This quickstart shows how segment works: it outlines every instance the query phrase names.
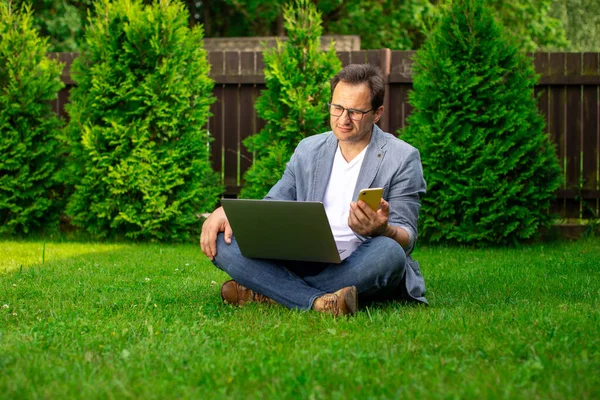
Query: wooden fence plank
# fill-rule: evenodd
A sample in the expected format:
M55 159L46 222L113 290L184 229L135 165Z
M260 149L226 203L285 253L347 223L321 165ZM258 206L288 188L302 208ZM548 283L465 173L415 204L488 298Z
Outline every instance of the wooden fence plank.
M397 129L402 128L404 125L403 104L404 98L403 88L401 84L390 84L389 107L385 111L389 116L389 127L390 131L394 129L394 127Z
M256 56L256 52L240 52L240 75L245 76L252 76L256 75L255 60Z
M264 60L264 56L262 52L257 52L256 57L256 69L257 75L259 74L264 75L264 71L263 73L265 67Z
M266 121L260 118L257 113L254 107L253 106L254 116L254 131L257 133L261 131L265 126L266 125ZM253 97L254 99L253 104L256 104L256 101L260 95L263 90L265 90L266 86L264 85L255 85L253 88Z
M415 51L405 51L401 52L392 52L391 58L390 75L390 82L397 83L408 83L412 84L412 79L411 74L412 70L413 58L416 53Z
M223 91L223 103L224 107L223 132L224 130L223 143L222 161L223 169L223 180L226 186L230 188L237 188L240 145L240 100L239 102L240 83L228 85L225 85ZM241 55L239 51L226 51L224 54L224 75L239 82L239 78L241 78Z
M560 162L563 180L563 184L562 189L566 189L566 171L564 162L566 157L565 150L565 126L566 120L565 116L566 110L566 87L553 86L548 88L549 113L548 120L548 131L552 139L556 146L557 154ZM549 58L548 75L560 76L564 76L565 53L550 53ZM565 217L565 202L563 198L557 201L561 217Z
M544 76L539 79L539 84L551 86L553 85L557 85L561 86L566 85L600 85L600 77L596 76L574 76L566 75L564 76Z
M366 55L367 55L366 51L362 50L358 51L353 51L349 52L350 58L350 64L357 64L366 63L367 61Z
M534 89L534 93L538 101L538 108L545 122L545 128L551 142L555 144L555 133L551 132L552 127L554 122L550 120L552 113L551 105L552 103L550 99L552 95L548 85L538 85ZM549 75L550 63L550 54L546 52L539 52L534 54L533 59L533 63L536 73L545 76ZM560 201L554 201L551 206L551 211L553 214L563 216L564 200L560 198ZM558 160L561 160L560 155ZM561 164L561 171L562 169L562 162Z
M239 116L240 112L239 103L239 88L235 85L226 85L223 90L224 106L223 130L224 132L223 150L224 182L227 187L237 187L237 181L238 149L239 144L238 140Z
M538 101L538 108L540 111L543 118L544 118L546 130L548 126L549 105L548 96L548 87L545 85L537 85L534 90L535 95ZM539 53L535 53L533 61L536 72L541 75L547 75L549 66L549 54L540 52Z
M217 75L224 75L224 52L208 52L208 61L211 67L210 71L210 75L214 76Z
M71 71L71 66L74 59L78 57L78 53L65 52L63 53L48 53L47 58L56 60L64 64L63 69L61 73L61 80L67 85L73 85L74 81L72 80Z
M224 126L222 122L224 113L223 112L223 85L215 85L214 90L213 90L216 100L211 106L210 111L213 116L209 119L208 126L209 131L213 140L211 144L211 163L214 170L218 173L223 181L223 168L222 164L223 158Z
M406 127L406 119L409 117L413 110L413 106L410 103L410 93L413 89L412 85L404 85L404 89L403 93L404 97L403 104L403 112L404 124Z
M390 130L390 118L391 118L389 110L390 110L390 88L389 77L390 71L391 53L389 49L384 49L382 50L378 50L379 56L379 66L384 77L385 87L385 92L383 105L384 107L384 111L382 115L380 120L377 125L384 131L387 132Z
M581 85L570 85L566 87L566 105L565 126L566 180L567 178L566 187L569 189L578 189L580 179L582 175L581 168L581 162L582 120L583 111L582 102L582 89ZM580 53L566 53L566 66L565 74L568 76L581 76L582 61ZM581 201L577 199L566 199L566 218L579 218L581 210Z
M344 52L338 52L336 53L342 64L342 67L344 67L350 64L350 53L346 51Z
M598 178L600 167L600 95L598 86L583 86L583 109L582 122L583 126L582 137L582 170L583 188L589 190L600 189L600 179ZM600 53L583 53L582 75L591 75L600 76ZM599 199L585 199L584 197L582 207L582 218L587 219L595 216L599 216Z
M240 91L240 115L239 156L238 173L236 185L241 187L242 175L251 165L252 159L252 155L243 144L243 140L252 135L259 132L255 130L255 122L254 101L253 86L243 86Z
M381 67L381 54L379 50L367 50L366 53L366 63L374 65L378 67Z
M61 118L68 120L68 115L65 109L65 106L68 102L70 95L70 91L73 85L67 85L66 87L60 90L55 101L52 102L53 109L57 114Z
M240 52L236 51L228 51L224 53L225 61L224 68L224 75L232 77L237 77L242 74L240 74Z
M390 116L390 130L395 131L405 128L406 119L412 108L408 102L408 94L412 87L411 69L412 63L412 58L416 52L392 52L391 57L391 64L389 69L390 73L389 79L390 83L390 107L393 111L394 115Z

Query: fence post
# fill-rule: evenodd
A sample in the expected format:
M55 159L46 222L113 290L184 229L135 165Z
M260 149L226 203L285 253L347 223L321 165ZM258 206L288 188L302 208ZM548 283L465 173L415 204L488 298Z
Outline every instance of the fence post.
M385 90L384 105L384 112L380 121L378 125L384 132L388 132L390 128L390 81L391 59L391 51L388 47L384 49L380 49L380 68L384 76Z

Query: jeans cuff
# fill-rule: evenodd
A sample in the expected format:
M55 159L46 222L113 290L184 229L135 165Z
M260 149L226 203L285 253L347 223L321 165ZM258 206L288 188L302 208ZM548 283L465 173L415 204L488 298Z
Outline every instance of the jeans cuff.
M322 292L317 294L316 294L311 297L309 301L309 306L307 309L307 310L311 310L313 306L314 301L318 298L326 294L326 292Z

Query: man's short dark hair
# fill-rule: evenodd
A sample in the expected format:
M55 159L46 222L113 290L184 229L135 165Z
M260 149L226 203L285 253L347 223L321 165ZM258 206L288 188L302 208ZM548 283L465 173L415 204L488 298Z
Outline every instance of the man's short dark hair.
M341 81L354 85L363 84L367 84L371 93L371 107L375 110L384 104L385 87L383 75L379 67L369 64L349 64L340 71L331 81L331 95L333 96L334 91L338 83Z

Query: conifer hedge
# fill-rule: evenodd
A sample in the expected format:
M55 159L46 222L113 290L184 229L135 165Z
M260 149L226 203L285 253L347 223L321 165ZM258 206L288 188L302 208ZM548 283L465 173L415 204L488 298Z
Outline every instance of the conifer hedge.
M239 197L260 198L265 196L270 188L280 179L296 146L303 138L328 130L328 118L327 103L330 99L330 80L341 68L341 64L332 45L327 53L320 50L320 37L322 33L321 15L309 0L297 0L284 8L284 18L288 39L285 43L278 42L276 48L266 50L264 54L266 90L262 92L256 103L257 114L266 121L266 125L260 132L245 139L244 144L254 155L253 165L244 174L245 184Z
M63 87L60 77L63 66L57 62L46 58L47 41L39 37L34 27L31 9L26 5L17 10L7 2L1 0L0 5L0 234L27 233L34 229L56 225L60 208L58 182L55 175L58 167L57 146L61 123L51 109L50 100L55 99L59 90Z
M90 19L82 52L72 65L73 78L77 85L72 91L68 110L71 119L64 138L69 147L71 163L63 178L74 189L66 210L73 224L101 237L120 235L134 238L186 240L199 225L198 215L213 208L222 190L219 178L210 167L208 146L209 140L206 128L212 96L213 81L208 77L209 67L203 47L202 27L188 28L188 13L179 1L161 0L145 7L140 0L99 0L95 6L95 14Z
M429 241L486 244L511 244L535 236L540 228L551 223L550 203L561 181L558 161L545 129L544 121L538 112L533 89L537 79L532 63L509 39L482 0L455 0L446 10L441 21L416 56L413 72L414 90L409 97L414 109L402 138L420 150L428 192L423 199L420 222L420 235Z

